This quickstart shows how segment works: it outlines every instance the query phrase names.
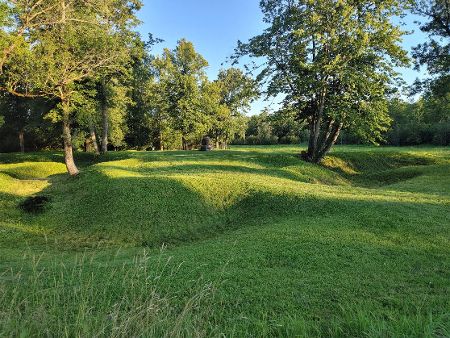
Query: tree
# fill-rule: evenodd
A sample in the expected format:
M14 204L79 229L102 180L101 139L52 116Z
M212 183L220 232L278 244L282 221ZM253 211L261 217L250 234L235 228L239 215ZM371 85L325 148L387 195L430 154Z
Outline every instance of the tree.
M152 63L154 68L155 82L150 87L151 93L154 103L151 108L153 124L158 130L160 137L159 144L163 143L162 137L164 132L170 125L170 129L181 134L182 142L182 148L186 150L199 140L208 128L208 118L202 107L202 87L207 80L205 70L208 65L207 61L199 54L195 50L193 44L183 39L179 41L177 47L173 50L165 49L163 55L156 57Z
M96 155L100 155L100 147L98 137L98 127L100 119L98 115L99 105L97 98L97 86L95 81L89 79L76 85L76 95L74 95L73 100L76 122L82 127L87 130L89 136L85 141L85 151L92 149Z
M450 0L416 0L413 10L416 14L426 17L430 20L420 26L421 30L429 35L429 41L425 43L421 44L414 48L414 56L416 60L416 69L423 65L426 65L429 73L432 75L449 75L450 69Z
M175 80L175 76L176 70L170 56L172 52L166 49L163 55L155 58L150 65L153 76L150 77L145 86L146 94L145 100L147 109L149 113L149 124L151 131L151 137L152 145L158 150L163 150L169 147L176 131L174 123L175 113L171 110L176 109L178 103L177 98L181 97L184 93L176 93L177 88L177 84Z
M435 96L425 96L413 103L406 102L398 98L391 99L389 103L389 112L393 122L392 127L387 134L387 140L388 144L398 146L411 145L428 144L441 145L445 146L450 144L450 117L448 113L450 110L450 106L445 107L441 105L441 102L435 102Z
M220 84L221 103L227 106L235 114L247 112L250 107L251 102L259 96L258 83L249 76L244 74L242 70L235 68L228 68L219 72L216 82Z
M12 65L11 60L22 53L26 53L27 45L27 36L29 32L42 26L53 26L59 24L62 17L52 14L57 7L57 1L30 1L22 0L10 1L2 0L0 3L0 22L1 26L0 35L0 75L4 74L5 67L9 67ZM14 88L7 88L3 82L2 87L14 92ZM73 17L66 17L66 20L79 20ZM15 93L22 96L24 92Z
M135 47L132 49L136 52L132 55L130 87L130 96L132 103L128 108L128 113L126 117L127 130L126 141L129 146L141 149L146 149L152 144L152 129L150 125L150 104L155 101L150 97L152 92L149 87L155 83L155 76L152 64L154 58L150 53L152 46L163 41L155 38L150 34L148 42L145 42L140 39L135 39Z
M110 142L116 147L121 146L127 132L126 117L126 111L133 103L131 96L133 81L133 74L134 66L140 59L145 57L145 49L160 40L154 39L150 36L150 41L146 44L142 41L138 35L130 30L124 29L121 34L122 43L119 47L121 50L121 58L120 67L113 69L108 69L99 76L99 80L97 86L99 109L102 121L101 131L102 129L101 152L106 153L108 149L108 143Z
M109 141L115 147L121 146L125 137L126 132L126 111L131 102L129 95L130 88L125 81L124 76L118 76L104 77L97 83L97 100L102 123L101 124L102 135L101 142L101 153L105 154L108 150Z
M293 110L289 109L280 109L269 115L269 119L273 130L273 134L277 137L280 143L293 143L292 140L300 140L300 135L304 126L302 122L298 121L297 116L297 112Z
M2 111L7 114L9 127L14 130L17 134L17 138L21 153L25 153L25 129L33 115L31 111L32 108L26 98L15 96L6 93L2 98Z
M142 6L138 0L89 0L79 1L69 0L27 1L18 0L13 3L8 19L9 29L3 30L1 46L4 47L0 63L3 87L16 95L41 95L58 100L58 104L52 115L53 121L62 121L65 162L69 175L77 175L79 171L74 162L71 129L75 109L74 100L77 83L98 76L101 72L120 68L123 61L123 34L138 22L134 13Z
M218 82L211 82L207 81L202 87L202 104L201 102L202 109L208 118L208 134L213 138L216 148L225 147L230 137L232 137L237 131L234 123L234 117L230 108L222 102L222 83Z
M41 146L49 146L52 142L51 138L54 137L54 127L47 121L43 117L54 107L55 103L44 98L27 98L9 94L4 92L0 94L0 110L3 114L4 122L3 127L0 125L0 134L1 144L0 151L19 151L24 152L28 149L35 149Z
M450 11L450 0L417 0L413 9L415 13L426 17L429 21L421 25L421 30L429 35L429 42L421 44L414 48L413 55L416 61L416 70L426 65L430 78L421 81L416 81L416 90L423 90L429 117L433 114L432 120L444 123L448 123L450 116Z
M210 94L207 89L204 95L215 107L210 110L214 112L212 118L212 125L210 131L211 136L213 136L217 149L221 146L225 148L231 140L237 137L244 137L246 128L245 114L248 110L252 101L258 97L259 93L256 81L249 76L245 75L240 69L234 68L230 68L225 70L221 70L218 75L218 79L209 86Z
M269 27L261 34L251 39L246 43L239 43L235 57L236 59L244 55L266 59L265 63L258 65L257 69L261 69L257 78L267 84L267 94L271 96L284 95L284 108L298 111L298 119L306 121L310 131L308 150L302 155L305 160L316 163L320 162L337 140L342 129L352 130L369 141L376 142L390 123L385 96L389 83L395 74L393 66L407 65L407 54L399 45L403 33L391 20L393 16L402 14L404 8L403 1L391 0L376 1L372 0L355 1L341 0L261 0L261 6L265 22Z
M271 117L269 110L267 108L258 115L254 115L249 118L247 125L247 129L245 134L246 138L246 142L249 144L274 144L278 143L278 139L273 133L273 129Z
M124 145L125 135L127 131L126 116L127 111L131 103L129 81L128 77L123 74L117 74L117 76L109 76L103 75L97 80L89 80L79 83L75 87L76 89L73 94L72 103L74 107L74 119L79 126L83 127L81 131L86 131L89 135L88 139L85 144L85 150L92 149L97 155L107 152L108 144L112 144L115 147L120 147ZM97 136L101 134L101 139Z
M47 123L43 119L46 113L54 106L54 102L49 101L42 98L31 98L21 97L7 93L3 93L0 97L0 110L4 116L4 129L0 137L4 143L5 149L19 150L23 153L26 149L30 149L36 138L37 129L45 129Z

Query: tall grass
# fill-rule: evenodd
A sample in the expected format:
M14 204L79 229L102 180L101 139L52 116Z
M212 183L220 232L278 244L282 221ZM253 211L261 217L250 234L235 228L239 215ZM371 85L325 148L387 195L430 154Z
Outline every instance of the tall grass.
M171 292L162 285L170 285L170 280L180 269L162 254L156 259L143 250L131 260L121 263L118 257L99 261L95 254L78 254L73 262L53 259L49 262L42 263L42 256L24 256L23 267L19 270L10 269L0 275L0 332L2 336L26 337L30 336L99 337L122 337L143 336L166 337L201 337L213 329L205 327L208 323L203 316L208 315L210 300L214 295L215 284L198 280L193 282L188 295Z

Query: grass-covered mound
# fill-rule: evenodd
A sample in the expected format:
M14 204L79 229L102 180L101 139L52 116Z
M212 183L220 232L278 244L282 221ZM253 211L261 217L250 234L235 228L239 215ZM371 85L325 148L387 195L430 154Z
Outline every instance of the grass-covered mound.
M66 332L70 335L148 335L215 336L224 333L228 336L298 335L303 336L447 336L448 326L450 190L450 151L446 149L414 149L351 147L340 147L319 167L298 160L299 147L240 147L229 151L148 153L124 152L97 158L84 154L78 159L84 170L75 180L66 176L58 154L0 155L0 213L0 251L0 301L6 305L0 315L0 333L16 335L21 332ZM50 202L42 213L27 213L18 206L30 196L47 196ZM31 258L43 253L41 260L30 265ZM81 265L78 251L87 249ZM141 258L143 248L150 250L149 257ZM157 251L163 244L168 248L161 254Z

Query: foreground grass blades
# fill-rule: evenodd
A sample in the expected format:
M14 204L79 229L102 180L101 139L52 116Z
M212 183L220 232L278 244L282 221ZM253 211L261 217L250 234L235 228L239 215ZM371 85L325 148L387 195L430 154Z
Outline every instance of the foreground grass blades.
M224 336L444 337L449 335L450 221L450 150L442 148L392 148L340 147L320 166L303 163L297 157L300 147L238 147L231 150L208 153L186 152L150 153L129 152L115 153L99 159L83 154L78 158L84 172L76 179L66 178L59 154L0 155L0 335L127 336ZM50 196L50 205L42 214L27 214L18 207L28 196Z

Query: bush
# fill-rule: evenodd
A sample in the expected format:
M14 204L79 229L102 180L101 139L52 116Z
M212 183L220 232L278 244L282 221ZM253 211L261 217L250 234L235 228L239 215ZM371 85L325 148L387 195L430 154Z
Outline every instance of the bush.
M439 146L445 146L450 145L450 122L445 123L425 124L419 124L409 123L411 124L398 125L389 131L386 137L387 144L397 146L411 146L425 144L431 144Z
M450 144L450 122L446 122L448 123L445 123L434 125L432 144L435 145L445 146L449 146Z
M279 140L279 144L299 144L300 142L300 138L296 136L291 135L289 136L281 137Z

